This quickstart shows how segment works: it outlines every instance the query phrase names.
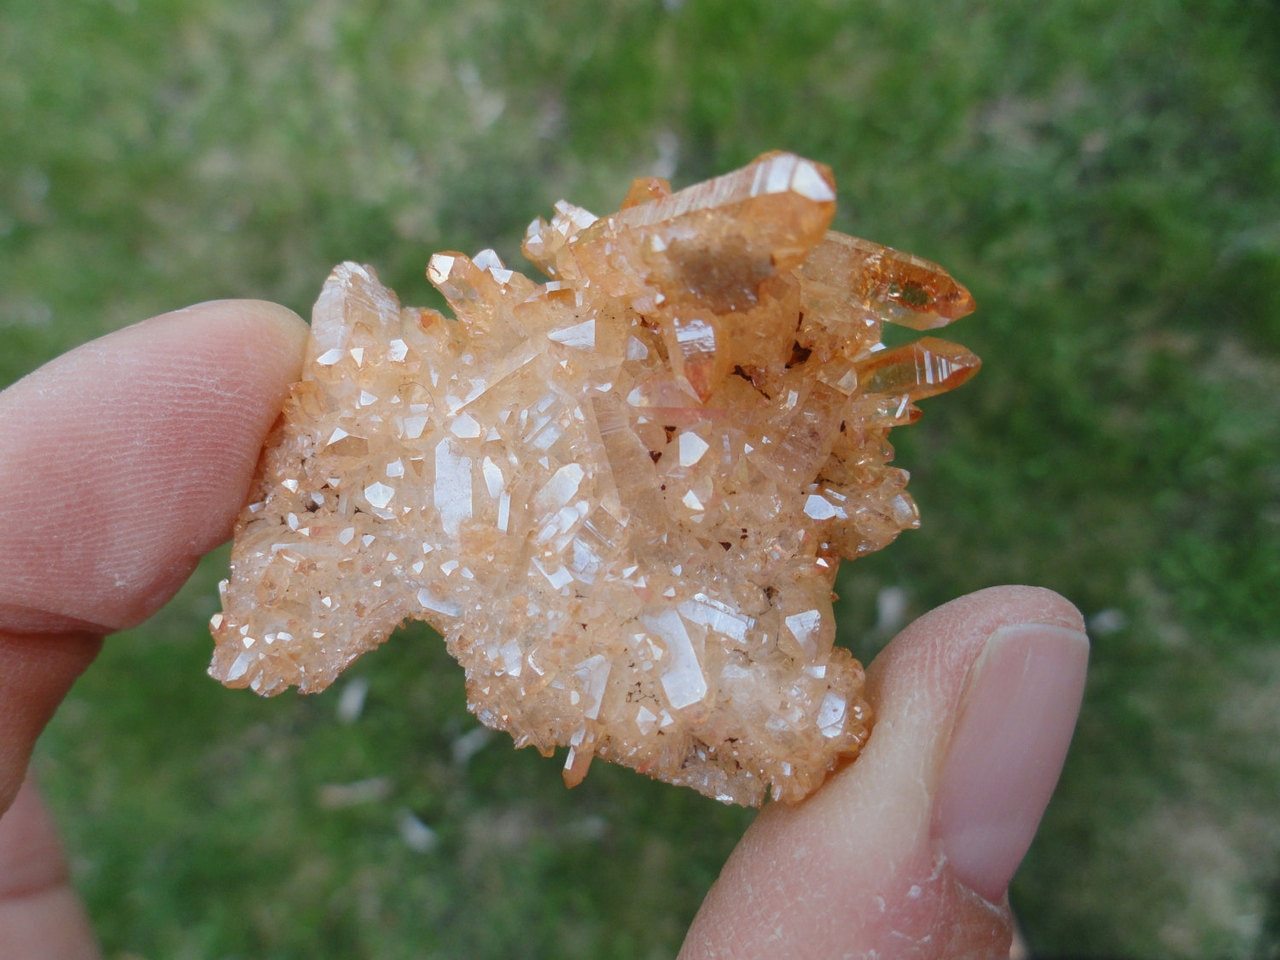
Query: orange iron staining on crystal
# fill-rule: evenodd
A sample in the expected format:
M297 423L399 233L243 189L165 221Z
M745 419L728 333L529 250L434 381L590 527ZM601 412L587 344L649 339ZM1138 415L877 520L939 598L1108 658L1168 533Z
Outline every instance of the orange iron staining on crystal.
M255 490L238 523L222 612L213 617L215 679L264 694L322 691L350 663L410 618L430 622L465 669L469 706L482 722L547 755L567 746L564 781L576 786L596 756L734 804L801 800L863 746L871 729L860 664L835 643L831 589L840 560L876 551L919 522L904 471L890 466L889 430L919 418L917 401L956 387L978 370L978 359L962 347L931 337L888 351L880 343L884 321L927 331L973 310L970 294L932 262L827 230L835 210L835 184L826 166L786 153L771 153L740 170L676 193L657 177L636 180L618 213L601 218L564 201L528 228L523 251L551 280L540 284L506 267L493 252L435 254L427 272L457 318L401 305L370 268L347 262L334 269L315 307L305 368L264 451Z

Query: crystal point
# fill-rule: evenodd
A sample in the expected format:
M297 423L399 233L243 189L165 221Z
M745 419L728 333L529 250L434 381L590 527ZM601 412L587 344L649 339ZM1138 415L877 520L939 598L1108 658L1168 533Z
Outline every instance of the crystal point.
M890 467L889 431L918 417L916 401L953 388L977 371L978 360L963 348L931 337L890 351L880 348L884 321L930 330L972 310L970 294L933 263L827 230L835 210L834 179L826 166L780 151L721 177L676 193L657 177L635 180L618 213L600 218L563 200L527 230L523 251L552 279L541 285L506 267L494 252L435 254L426 272L458 318L401 305L370 268L347 262L334 269L315 306L305 368L263 453L252 501L239 518L210 673L224 683L270 695L292 686L316 692L408 618L432 623L465 670L469 705L483 722L546 754L566 746L565 783L576 785L597 756L731 803L801 800L864 745L871 727L861 667L835 640L831 589L839 561L876 550L919 522L903 471Z

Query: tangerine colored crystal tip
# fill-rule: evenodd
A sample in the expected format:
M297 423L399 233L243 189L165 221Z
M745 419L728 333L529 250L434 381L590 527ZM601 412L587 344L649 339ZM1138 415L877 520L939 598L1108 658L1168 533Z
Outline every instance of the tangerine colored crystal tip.
M408 618L430 622L465 669L469 705L480 721L546 753L568 746L564 780L574 786L595 755L727 802L798 801L866 743L871 723L860 664L834 642L832 587L839 562L880 549L919 521L904 471L890 466L889 430L918 418L917 400L951 389L975 374L980 361L962 347L929 337L896 349L881 348L885 321L926 331L972 311L969 293L934 263L828 230L835 208L834 179L826 166L786 153L771 153L736 171L674 194L663 179L637 179L619 212L603 219L562 201L551 220L531 223L522 249L551 280L539 284L506 267L493 252L435 254L427 272L457 317L401 305L370 268L347 262L333 270L314 309L306 365L265 448L254 493L238 522L222 612L213 617L215 679L269 696L292 686L318 692Z

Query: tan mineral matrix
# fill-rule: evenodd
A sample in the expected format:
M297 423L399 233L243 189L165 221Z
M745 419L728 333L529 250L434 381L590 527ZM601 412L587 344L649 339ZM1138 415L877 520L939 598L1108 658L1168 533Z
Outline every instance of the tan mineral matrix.
M978 369L978 359L960 346L927 337L897 349L881 348L884 321L922 330L939 327L973 310L970 294L935 264L827 229L835 209L834 179L825 165L774 152L735 172L673 194L665 180L636 180L618 213L602 218L565 202L528 229L522 250L551 280L540 284L506 267L493 252L435 254L427 274L457 316L402 306L369 267L347 262L333 270L315 306L305 368L264 451L255 491L238 524L210 673L224 683L270 695L292 686L318 692L408 618L430 622L465 669L469 705L480 721L544 752L567 745L566 782L579 783L595 755L730 803L801 800L866 742L871 725L860 664L834 642L832 586L840 560L876 551L919 522L903 470L892 467L887 433L918 418L916 401L959 385Z

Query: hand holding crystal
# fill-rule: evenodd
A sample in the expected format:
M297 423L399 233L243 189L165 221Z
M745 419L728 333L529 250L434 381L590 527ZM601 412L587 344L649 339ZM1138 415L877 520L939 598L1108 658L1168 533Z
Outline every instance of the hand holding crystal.
M259 449L300 366L306 328L289 310L265 302L217 302L177 311L119 331L62 356L0 394L0 468L8 495L0 505L0 812L0 939L6 958L91 957L98 955L49 819L25 773L33 742L74 680L93 658L104 635L144 621L178 589L201 555L225 540L248 491ZM869 668L867 692L879 722L862 756L799 806L768 805L733 854L690 930L682 957L823 957L841 955L916 958L996 957L1007 954L1010 931L1005 889L1034 832L1058 775L1079 706L1087 653L1081 618L1067 602L1045 590L1003 586L961 598L921 618L894 640Z

